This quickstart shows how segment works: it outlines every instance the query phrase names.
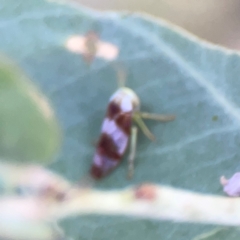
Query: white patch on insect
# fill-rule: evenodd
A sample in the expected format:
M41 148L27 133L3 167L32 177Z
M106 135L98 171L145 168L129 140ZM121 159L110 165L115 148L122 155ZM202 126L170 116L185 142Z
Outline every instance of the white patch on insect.
M118 161L114 161L111 159L107 157L104 157L103 159L103 163L105 163L101 166L103 170L103 172L107 172L117 166L119 162Z
M99 154L96 153L94 157L94 164L97 166L101 167L102 165L102 159L99 155Z
M128 140L128 138L125 133L120 130L120 131L117 132L112 136L114 141L118 148L118 152L119 154L123 154L127 146Z
M118 165L118 161L114 161L111 159L107 157L99 155L97 152L94 157L94 165L104 170L103 171L103 172L107 172L108 170L113 168L117 166Z
M121 108L122 112L128 112L136 110L136 108L138 109L140 104L139 100L137 96L131 89L127 88L123 87L125 88L121 88L118 90L111 96L110 101L110 102L112 101L119 105Z
M121 104L121 110L124 112L129 112L133 110L133 107L131 99L128 97L126 97L122 99Z
M105 134L111 135L115 133L118 129L118 127L115 122L114 120L111 120L107 118L105 118L103 124L102 128L102 132L107 133Z
M106 133L107 134L112 138L118 149L118 153L121 154L123 154L127 146L128 141L128 137L116 124L114 120L111 120L107 118L105 118L103 124L102 128L102 132Z

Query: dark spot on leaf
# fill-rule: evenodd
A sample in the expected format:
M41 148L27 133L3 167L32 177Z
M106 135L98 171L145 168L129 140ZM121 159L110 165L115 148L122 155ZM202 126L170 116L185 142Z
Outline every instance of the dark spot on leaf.
M218 117L219 116L215 115L212 117L212 121L218 121Z

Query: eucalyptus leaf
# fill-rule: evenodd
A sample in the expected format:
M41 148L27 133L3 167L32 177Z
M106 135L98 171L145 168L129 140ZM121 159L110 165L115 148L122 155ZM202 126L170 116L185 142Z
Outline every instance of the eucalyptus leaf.
M127 85L137 93L142 103L142 110L162 114L167 113L176 114L176 120L168 123L145 122L157 138L157 142L149 142L141 133L138 140L135 175L131 181L126 179L127 162L125 157L122 164L108 177L97 183L96 187L108 189L118 188L143 182L155 182L204 193L223 194L218 178L223 174L228 177L240 169L240 132L240 83L239 79L240 57L238 53L207 43L164 21L137 14L105 13L95 12L76 5L61 4L39 0L16 1L12 0L1 0L0 19L0 49L16 60L51 100L64 132L64 142L58 161L50 167L74 182L87 176L95 150L92 144L98 138L109 98L117 87L116 73L111 63L101 58L96 58L88 68L82 57L69 51L65 46L68 39L74 35L82 35L93 29L99 32L101 40L117 46L120 52L118 60L123 64L127 71ZM62 225L68 235L75 239L89 239L93 240L108 239L143 240L148 239L193 239L197 236L214 230L216 226L177 223L130 218L119 216L114 217L104 216L84 216L64 221ZM233 228L229 231L229 235L223 230L210 239L235 239L239 232Z

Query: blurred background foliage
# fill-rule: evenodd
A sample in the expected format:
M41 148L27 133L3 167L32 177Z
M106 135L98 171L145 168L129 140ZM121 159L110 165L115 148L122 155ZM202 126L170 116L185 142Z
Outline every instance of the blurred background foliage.
M240 0L146 0L91 0L70 0L73 1L78 2L88 7L100 10L118 10L139 11L148 13L158 17L163 18L173 23L182 27L200 37L216 44L220 44L233 49L240 49L240 5Z

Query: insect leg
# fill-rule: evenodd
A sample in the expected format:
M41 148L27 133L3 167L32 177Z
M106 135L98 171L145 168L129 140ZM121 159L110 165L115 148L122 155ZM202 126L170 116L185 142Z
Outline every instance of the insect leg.
M136 113L133 115L133 119L137 124L142 131L146 136L147 137L152 141L155 141L155 139L154 135L153 135L145 124L140 115L138 114L140 113Z
M130 148L130 152L128 160L128 178L131 179L134 173L134 161L136 153L137 137L137 132L138 130L136 126L133 126L131 130Z
M174 115L167 115L159 114L155 114L144 112L140 112L138 113L141 118L154 120L157 121L165 122L172 121L176 118L175 117Z

